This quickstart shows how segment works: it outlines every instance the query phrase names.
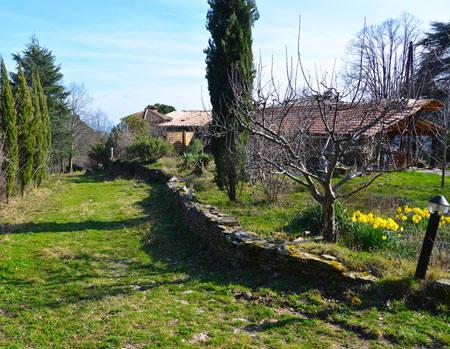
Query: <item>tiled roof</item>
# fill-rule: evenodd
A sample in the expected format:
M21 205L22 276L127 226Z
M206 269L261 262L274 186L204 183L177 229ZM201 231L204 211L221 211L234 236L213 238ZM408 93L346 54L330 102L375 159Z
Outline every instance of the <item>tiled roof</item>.
M270 126L273 131L284 133L294 133L299 131L317 135L323 135L327 134L327 128L334 129L336 134L348 134L360 129L367 128L363 134L367 136L371 136L377 134L383 128L388 128L421 110L434 110L443 106L441 103L435 100L409 100L406 107L398 108L391 104L383 103L362 103L356 106L351 107L345 104L340 104L336 109L336 105L328 104L319 107L308 102L302 105L296 102L295 106L289 105L285 107L275 107L266 109L263 114L259 116L266 126Z
M138 116L141 119L147 120L151 120L152 117L158 119L158 118L162 120L163 122L173 120L169 116L158 112L158 111L150 109L146 109L144 110L139 112L132 115Z
M205 127L209 125L212 120L211 111L187 110L183 110L179 111L174 111L166 115L171 118L171 121L165 122L160 124L159 126L164 127L170 127L174 126L181 127Z

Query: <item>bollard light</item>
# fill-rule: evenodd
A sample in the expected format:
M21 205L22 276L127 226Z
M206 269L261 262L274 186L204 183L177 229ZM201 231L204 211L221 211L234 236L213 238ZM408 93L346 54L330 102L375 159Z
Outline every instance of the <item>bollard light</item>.
M426 274L434 243L436 236L437 231L442 214L446 214L449 209L449 204L443 195L439 195L429 201L427 206L430 213L430 216L427 228L418 263L415 274L415 278L424 279Z
M438 195L429 201L427 206L430 213L430 214L435 213L441 212L442 216L448 213L449 208L449 204L443 195Z

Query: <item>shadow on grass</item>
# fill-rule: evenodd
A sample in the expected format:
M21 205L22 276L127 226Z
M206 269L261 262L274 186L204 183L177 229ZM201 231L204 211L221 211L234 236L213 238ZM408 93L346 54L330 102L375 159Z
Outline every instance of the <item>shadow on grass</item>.
M61 224L46 223L40 224L32 224L34 231L58 232L72 230L98 229L107 230L119 229L151 222L150 229L142 235L141 248L149 257L150 261L122 260L103 256L77 255L66 261L69 268L49 270L48 277L43 285L37 285L32 281L25 281L21 278L7 275L3 280L6 284L23 289L29 289L29 299L20 299L25 309L45 307L57 308L66 304L72 304L149 290L168 285L196 283L207 292L211 286L228 287L237 292L235 296L239 301L270 306L274 304L290 309L293 317L262 326L257 323L247 325L250 331L268 331L274 328L282 328L293 323L301 325L305 322L316 319L330 321L336 313L369 309L391 312L390 303L396 300L401 301L407 310L427 310L435 314L438 302L429 295L427 289L417 290L417 282L410 278L381 282L370 285L361 285L347 282L341 279L324 279L316 276L294 275L275 272L263 272L259 269L232 266L225 260L217 258L203 241L189 230L179 215L170 208L164 194L163 185L152 184L149 196L138 203L149 218L108 222L90 221ZM293 304L284 296L306 294L310 292L321 295L317 300L304 296L304 303L314 305L310 307ZM109 178L102 174L92 173L81 176L74 176L71 181L95 183ZM281 297L262 297L259 293L260 289L267 289L277 292ZM250 289L254 296L244 300L241 295L243 289ZM31 289L47 294L44 300L35 298ZM356 294L363 303L355 305L351 296ZM186 278L174 281L171 276L182 273ZM164 281L155 282L151 276L157 276ZM335 325L348 329L345 324L335 322ZM101 272L92 272L99 269L101 265ZM325 299L335 300L330 302ZM364 336L362 329L360 334Z

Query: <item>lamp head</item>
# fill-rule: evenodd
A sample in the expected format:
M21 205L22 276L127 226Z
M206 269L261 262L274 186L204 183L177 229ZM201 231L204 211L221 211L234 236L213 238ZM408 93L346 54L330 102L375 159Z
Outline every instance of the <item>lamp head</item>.
M449 204L443 195L438 195L429 201L427 206L430 213L434 214L438 214L440 212L444 215L448 213L449 209Z

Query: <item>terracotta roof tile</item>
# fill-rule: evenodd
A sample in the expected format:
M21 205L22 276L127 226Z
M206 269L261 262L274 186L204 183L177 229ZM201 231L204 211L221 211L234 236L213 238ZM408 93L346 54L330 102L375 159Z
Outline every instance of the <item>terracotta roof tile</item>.
M172 118L167 115L160 113L154 110L148 109L146 109L131 115L136 116L137 116L141 119L143 119L150 120L152 116L153 117L157 119L161 119L163 122L172 120Z
M179 111L174 111L166 115L172 118L172 121L162 123L158 126L165 127L177 126L180 127L204 127L209 126L212 120L211 111L187 110L183 110Z
M318 105L312 105L309 100L303 106L298 102L293 106L268 108L260 116L267 127L269 124L273 131L284 133L294 133L299 131L317 135L323 135L327 134L327 128L334 129L337 134L347 134L363 128L367 128L363 134L367 136L371 136L377 134L383 128L387 128L391 127L407 117L416 113L422 109L426 110L439 108L443 105L435 100L409 100L406 107L399 108L386 104L362 103L355 107L349 107L345 104L340 104L337 109L336 106L331 104L323 105L320 110Z

